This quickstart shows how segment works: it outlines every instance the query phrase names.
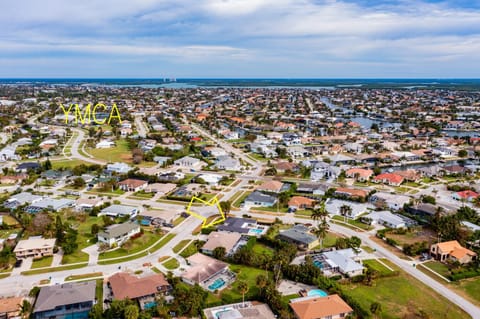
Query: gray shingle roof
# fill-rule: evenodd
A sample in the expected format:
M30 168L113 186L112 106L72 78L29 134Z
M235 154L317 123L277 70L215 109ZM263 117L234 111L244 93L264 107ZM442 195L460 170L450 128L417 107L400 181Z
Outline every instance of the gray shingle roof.
M55 309L54 307L91 301L95 301L95 293L96 281L87 281L89 282L75 283L71 283L60 285L42 287L39 294L34 308L34 312L40 312Z
M108 227L107 227L105 231L99 233L98 236L100 236L108 239L110 238L114 238L126 234L132 230L133 230L139 227L139 225L129 222L125 222L127 223L119 224L112 225Z
M308 245L318 239L316 237L308 233L308 228L302 225L296 225L291 228L282 232L279 235L278 234L279 238L284 238L289 239L302 244Z

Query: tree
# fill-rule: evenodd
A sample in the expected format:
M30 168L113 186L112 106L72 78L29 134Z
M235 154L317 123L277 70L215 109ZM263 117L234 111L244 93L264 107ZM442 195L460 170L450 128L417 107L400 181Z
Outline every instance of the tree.
M23 319L29 318L32 310L32 306L30 302L27 300L25 298L20 306L19 304L20 308L20 314Z
M463 158L468 156L468 154L467 150L461 149L463 150L461 150L458 152L458 156Z
M44 162L43 167L45 171L52 169L52 165L48 157L47 160Z
M125 307L124 312L124 318L127 319L137 319L139 316L139 310L137 306L133 304Z
M325 204L325 203L323 200L319 205L319 207L314 209L312 213L311 218L315 221L317 221L317 226L318 224L318 222L322 220L322 221L326 221L326 219L328 216L328 211L326 211Z
M328 233L329 225L327 221L326 220L322 220L322 222L315 228L313 232L315 236L319 239L321 249L322 247L323 249L323 241L325 237L326 237Z
M382 307L380 303L378 302L373 302L370 306L370 310L375 317L375 318L379 318L379 315L380 317L382 311Z
M344 216L344 221L347 222L347 218L351 216L352 212L352 207L348 205L345 204L340 207L340 215Z
M89 313L89 318L92 319L103 319L103 306L102 308L103 303L102 301L98 301L98 303L94 305Z
M65 237L64 228L60 215L57 215L56 218L56 224L55 228L56 232L56 236L55 236L58 242L58 244L62 244L64 241Z
M366 268L365 274L364 283L369 286L372 286L374 280L377 276L378 274L376 270L367 265Z
M214 258L221 260L225 257L226 253L226 251L225 247L221 246L218 246L220 247L216 247L213 251L212 254Z
M261 274L257 276L256 281L257 286L262 290L268 283L268 279L265 275Z
M221 201L219 204L221 209L225 216L228 216L231 210L231 202L229 201Z
M244 298L246 293L248 292L249 288L248 283L245 281L239 281L238 284L238 289L239 291L242 295L242 301L244 307Z
M99 225L95 223L95 225L94 223L91 227L91 234L94 236L96 236L100 230L100 226Z
M78 177L73 180L71 185L75 188L83 188L85 185L86 184L84 179L80 177Z

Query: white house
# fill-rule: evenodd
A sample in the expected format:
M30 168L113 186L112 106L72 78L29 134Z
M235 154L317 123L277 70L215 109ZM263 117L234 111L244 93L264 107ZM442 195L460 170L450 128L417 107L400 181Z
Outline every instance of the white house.
M130 238L137 234L141 232L140 227L138 224L127 222L128 223L109 225L104 231L97 233L98 242L106 244L110 247L114 245L120 246Z
M385 226L389 228L402 228L407 226L405 220L398 215L392 213L388 211L375 211L365 216L362 216L362 219L367 219L367 218L371 220L371 224L374 225L376 224Z
M203 162L200 160L199 159L188 156L186 156L174 161L174 165L177 166L193 169L201 169L203 165Z
M128 165L124 163L118 162L117 163L109 164L107 166L107 171L111 172L115 172L121 174L126 174L133 168Z
M130 216L130 218L133 218L137 216L139 212L140 212L138 208L133 206L119 205L114 204L101 210L98 216L106 215L112 217L117 217Z
M109 140L102 140L96 144L96 148L99 149L106 148L110 148L115 146L115 143L113 141Z

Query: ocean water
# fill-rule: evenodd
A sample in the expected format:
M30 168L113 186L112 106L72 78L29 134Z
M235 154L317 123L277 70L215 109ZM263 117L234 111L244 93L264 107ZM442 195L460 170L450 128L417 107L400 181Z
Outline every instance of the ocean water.
M207 79L195 78L177 79L174 81L162 79L106 79L94 78L90 79L86 78L61 78L55 79L43 78L19 79L5 78L0 80L0 85L74 85L97 86L129 87L152 88L214 88L218 87L273 88L333 89L340 88L374 88L419 89L445 89L468 90L480 91L480 79L267 79L244 79L227 78L223 79Z

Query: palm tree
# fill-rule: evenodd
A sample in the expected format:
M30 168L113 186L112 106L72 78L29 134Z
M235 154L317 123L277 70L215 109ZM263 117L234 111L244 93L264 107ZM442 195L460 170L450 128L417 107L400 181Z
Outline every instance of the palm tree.
M314 235L319 239L320 243L320 247L323 248L323 241L325 237L326 237L328 232L329 226L328 222L324 219L323 219L321 223L313 230Z
M352 212L352 210L351 206L345 204L340 207L340 215L343 216L344 216L344 221L346 224L347 220L347 216L351 216Z
M325 207L325 203L326 202L322 201L317 208L314 209L311 215L311 218L315 221L317 221L317 227L319 222L320 221L326 221L326 219L328 216L328 212Z
M268 282L268 278L264 275L260 274L261 275L258 275L256 279L256 283L257 285L260 289L261 290L266 286Z
M30 315L32 310L32 306L30 302L27 300L25 298L20 306L19 304L20 308L20 314L23 319L29 318Z
M238 284L238 289L239 291L242 295L242 304L244 308L244 298L246 293L248 292L249 288L248 283L245 281L240 281Z

